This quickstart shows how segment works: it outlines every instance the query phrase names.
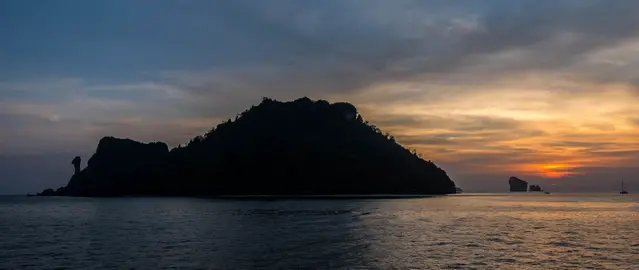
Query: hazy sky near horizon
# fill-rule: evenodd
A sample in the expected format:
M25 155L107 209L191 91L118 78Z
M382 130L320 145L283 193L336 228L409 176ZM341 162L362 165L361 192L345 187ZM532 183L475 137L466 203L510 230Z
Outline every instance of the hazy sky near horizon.
M79 153L86 162L102 136L112 135L144 141L161 140L175 147L261 100L264 95L284 101L304 96L332 101L348 101L357 106L363 117L395 136L401 144L415 149L444 168L459 185L468 191L506 191L508 177L514 174L551 190L596 191L619 189L619 180L625 179L630 189L639 189L639 1L552 0L454 1L370 0L168 1L162 0L60 1L0 0L0 194L30 192L65 184L72 172L71 158Z

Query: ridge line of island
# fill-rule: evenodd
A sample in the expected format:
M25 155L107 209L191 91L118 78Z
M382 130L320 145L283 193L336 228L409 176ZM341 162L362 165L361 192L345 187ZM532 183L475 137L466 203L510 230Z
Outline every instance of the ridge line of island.
M96 149L85 168L81 168L82 161L79 155L72 160L74 173L66 186L42 191L37 196L115 197L120 196L172 196L234 198L287 197L332 198L363 197L373 198L408 197L424 197L460 193L461 189L451 180L445 171L429 160L425 160L414 150L410 150L397 143L392 135L385 133L362 117L352 104L344 102L330 103L324 100L314 101L306 97L292 101L282 102L267 98L231 119L224 121L204 134L172 149L162 142L141 143L133 140L108 137L101 138Z

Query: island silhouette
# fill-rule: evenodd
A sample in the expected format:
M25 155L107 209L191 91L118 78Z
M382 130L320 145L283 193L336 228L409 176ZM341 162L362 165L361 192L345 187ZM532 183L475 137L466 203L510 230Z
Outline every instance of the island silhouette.
M198 196L241 195L353 195L376 194L455 194L458 189L443 169L421 158L419 154L402 146L390 135L364 120L352 104L341 102L331 104L324 100L314 101L305 97L287 103L264 97L261 103L216 126L205 134L194 138L184 145L171 149L163 142L143 143L128 139L105 137L100 140L96 150L84 169L80 169L81 157L75 157L72 162L75 172L66 186L42 191L39 196Z

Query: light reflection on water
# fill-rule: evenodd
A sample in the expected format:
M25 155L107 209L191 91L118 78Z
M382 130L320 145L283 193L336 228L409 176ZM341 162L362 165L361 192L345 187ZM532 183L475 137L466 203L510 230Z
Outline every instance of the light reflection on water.
M585 194L515 195L493 194L478 196L460 195L420 199L374 200L320 200L242 201L171 198L123 198L113 199L0 197L0 269L68 267L75 269L114 268L158 269L168 268L195 269L305 268L310 269L383 269L393 268L440 269L516 269L585 269L639 269L639 196Z

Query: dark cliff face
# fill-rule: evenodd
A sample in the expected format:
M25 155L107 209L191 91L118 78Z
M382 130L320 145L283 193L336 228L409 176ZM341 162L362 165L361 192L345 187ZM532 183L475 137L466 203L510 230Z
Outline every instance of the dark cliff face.
M527 182L516 177L510 177L509 181L510 189L511 192L527 192L528 190L528 182Z
M325 101L313 101L305 97L292 102L280 102L265 98L261 103L238 115L234 120L225 121L204 135L196 137L187 144L168 151L167 145L160 143L144 144L130 140L117 139L108 137L101 140L95 154L88 162L88 167L72 178L60 195L87 196L143 195L201 195L240 194L244 195L261 194L396 194L447 194L456 192L455 185L444 171L431 162L424 160L395 142L394 138L364 121L354 106L348 103L329 104Z
M60 195L87 196L106 196L144 194L148 188L153 186L150 180L161 176L160 171L169 153L167 144L161 143L152 143L146 144L127 139L119 139L111 137L105 137L100 140L95 154L89 160L86 168L73 176L66 187L59 190Z

